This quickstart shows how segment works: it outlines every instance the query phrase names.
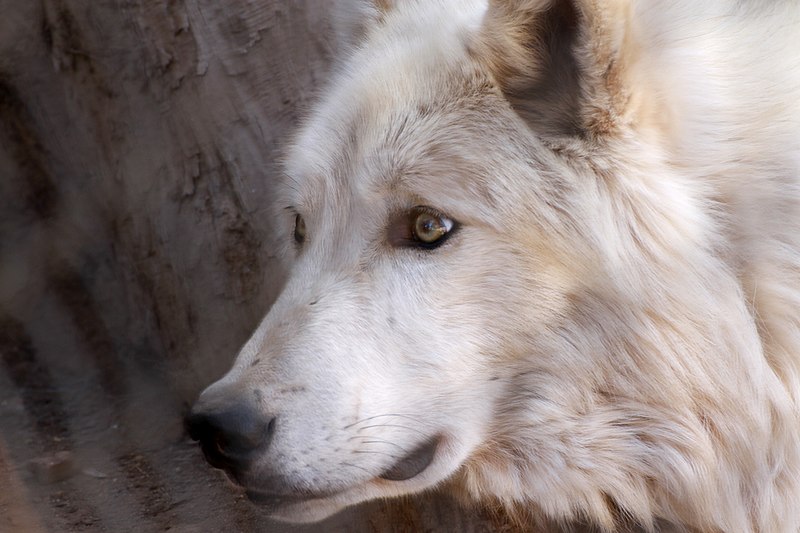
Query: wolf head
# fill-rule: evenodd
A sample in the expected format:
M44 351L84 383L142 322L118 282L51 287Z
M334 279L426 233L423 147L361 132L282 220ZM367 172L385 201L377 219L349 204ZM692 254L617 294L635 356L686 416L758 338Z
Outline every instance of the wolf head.
M651 527L655 519L740 532L758 501L745 478L770 469L771 401L763 387L774 379L763 362L757 333L731 268L720 259L722 242L705 190L681 176L666 156L675 121L657 74L642 66L645 54L627 3L584 0L388 1L352 5L342 20L352 48L290 148L277 213L288 277L284 290L225 376L202 393L190 423L211 462L224 469L279 520L316 521L357 502L418 492L446 482L468 495L556 519L584 519L611 530L626 519Z

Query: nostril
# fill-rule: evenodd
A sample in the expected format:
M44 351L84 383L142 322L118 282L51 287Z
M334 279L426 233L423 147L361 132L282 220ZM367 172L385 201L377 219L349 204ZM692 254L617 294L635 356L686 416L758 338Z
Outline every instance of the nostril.
M199 414L193 412L185 419L185 426L191 439L195 441L200 441L202 440L212 433L212 429L205 414Z

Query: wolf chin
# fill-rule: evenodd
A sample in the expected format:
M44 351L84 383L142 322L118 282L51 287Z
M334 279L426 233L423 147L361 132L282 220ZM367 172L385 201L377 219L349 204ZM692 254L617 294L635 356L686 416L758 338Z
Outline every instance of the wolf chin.
M285 177L275 208L288 278L284 289L226 376L202 392L188 423L211 464L223 469L278 520L313 522L359 502L442 487L481 505L500 507L524 521L586 522L601 530L796 533L800 528L800 4L794 1L596 0L380 0L336 4L336 26L343 56L335 74L287 152Z

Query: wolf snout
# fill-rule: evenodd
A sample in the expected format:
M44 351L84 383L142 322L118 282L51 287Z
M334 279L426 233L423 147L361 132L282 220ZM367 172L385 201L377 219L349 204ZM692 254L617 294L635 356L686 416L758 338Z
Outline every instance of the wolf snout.
M186 420L187 429L191 438L199 443L207 461L214 467L226 470L234 476L246 470L258 452L262 452L268 448L275 428L275 417L265 416L247 403L232 403L227 405L201 399L192 410Z

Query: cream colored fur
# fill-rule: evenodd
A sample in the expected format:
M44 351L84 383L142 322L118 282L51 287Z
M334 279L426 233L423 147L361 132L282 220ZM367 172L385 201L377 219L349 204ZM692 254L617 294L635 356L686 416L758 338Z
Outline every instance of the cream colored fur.
M212 386L260 396L263 413L278 417L273 443L246 483L255 488L266 475L284 480L288 491L308 497L277 509L278 519L313 522L358 501L415 493L443 483L480 504L499 504L526 520L585 521L609 531L630 527L740 533L797 533L800 529L800 6L794 1L567 0L389 0L375 4L351 3L339 20L348 49L335 76L287 155L285 194L276 209L285 237L289 282L225 379ZM397 249L386 242L391 215L418 205L434 207L461 224L451 239L437 250ZM441 439L433 464L406 482L377 477L410 450L434 435ZM305 218L309 234L301 249L293 246L291 234L296 212Z

